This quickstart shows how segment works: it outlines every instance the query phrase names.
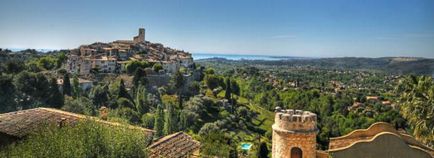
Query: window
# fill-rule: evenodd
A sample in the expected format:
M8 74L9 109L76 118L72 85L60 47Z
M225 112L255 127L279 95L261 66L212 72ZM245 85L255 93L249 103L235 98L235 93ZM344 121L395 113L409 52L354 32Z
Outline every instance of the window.
M301 149L297 147L293 147L291 150L291 158L302 158L302 150Z

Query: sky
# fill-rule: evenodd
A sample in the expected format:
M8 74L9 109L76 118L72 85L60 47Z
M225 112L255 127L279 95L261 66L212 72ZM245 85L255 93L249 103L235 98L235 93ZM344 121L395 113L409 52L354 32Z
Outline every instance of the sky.
M19 48L54 49L75 48L83 44L89 44L95 42L108 42L120 39L130 39L137 34L139 27L144 27L146 31L146 40L194 53L245 54L314 57L344 57L348 56L363 57L408 56L434 58L434 0L265 0L261 1L253 0L125 0L119 1L103 0L0 0L0 48Z

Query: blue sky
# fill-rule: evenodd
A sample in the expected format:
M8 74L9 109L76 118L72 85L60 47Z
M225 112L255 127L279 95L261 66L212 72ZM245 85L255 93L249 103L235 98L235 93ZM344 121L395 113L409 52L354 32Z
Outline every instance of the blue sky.
M158 42L174 48L181 49L195 53L218 53L276 55L319 57L335 57L350 56L371 57L394 56L413 56L434 58L434 0L428 0L266 0L262 1L246 0L134 0L127 1L90 0L0 0L0 48L75 48L82 44L88 44L97 41L107 42L119 39L129 39L136 34L139 27L146 27L146 39L152 42Z

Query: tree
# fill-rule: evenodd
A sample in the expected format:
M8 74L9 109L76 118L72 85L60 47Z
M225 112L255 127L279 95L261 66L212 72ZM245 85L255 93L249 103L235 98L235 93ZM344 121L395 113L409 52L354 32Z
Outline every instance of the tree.
M230 83L231 87L231 92L236 95L239 96L240 96L240 88L238 84L235 80L231 80L231 85Z
M19 61L8 61L7 63L6 61L5 68L6 72L9 73L13 73L15 74L20 72L24 70L25 68L24 63Z
M160 103L157 107L155 115L154 127L155 133L155 138L159 138L159 137L163 136L164 120L164 112L163 108L161 104Z
M130 100L132 100L131 97L125 87L125 85L123 79L121 79L120 82L118 92L118 98L126 98Z
M166 106L167 110L165 114L164 127L164 135L168 135L173 133L177 131L178 129L178 120L177 113L173 106L174 105L168 104Z
M65 100L65 104L62 108L63 110L75 113L90 115L95 115L96 113L96 109L91 100L85 97L80 97L76 98L66 97Z
M178 70L175 74L173 79L172 80L173 84L174 82L174 87L176 88L178 99L178 104L181 109L182 107L182 88L184 87L185 83L184 77L182 73L179 71Z
M156 72L158 72L163 69L163 66L159 63L153 65L153 70Z
M434 82L431 76L422 76L418 77L414 76L408 76L400 80L395 90L396 94L400 94L398 99L401 110L402 115L407 119L413 130L413 133L418 140L420 140L430 146L434 146L434 120L433 122L434 114Z
M73 90L72 88L73 92L73 97L77 98L78 97L81 95L81 90L82 90L79 83L79 80L77 76L74 76L73 81Z
M61 108L63 106L64 102L64 95L62 95L57 84L57 80L54 78L52 78L50 82L49 92L49 97L46 103L52 107L57 108Z
M0 74L0 113L15 111L17 108L16 102L14 100L16 92L15 85L14 87L13 81L11 76L3 75Z
M205 82L207 86L210 90L212 90L216 88L220 85L220 80L217 76L209 74L210 75L206 75L205 80Z
M135 108L138 113L143 114L149 111L147 104L147 94L146 89L143 85L139 85L136 91L135 102Z
M146 85L147 84L146 75L145 71L141 68L137 68L134 74L133 79L133 83L134 87L136 87L140 84Z
M110 99L109 90L108 85L97 85L92 88L89 94L89 97L98 108L102 106L107 106Z
M258 154L258 158L268 158L269 151L265 142L261 142Z
M14 79L14 84L16 88L18 91L18 100L20 100L20 103L23 108L30 108L34 106L39 106L42 104L46 103L47 100L49 96L49 83L48 81L43 74L37 73L31 73L24 71L16 75Z
M229 78L227 78L226 81L226 86L225 95L225 99L227 99L230 103L231 101L231 91L232 93L231 86L231 82Z
M65 73L63 79L63 94L69 96L71 96L72 92L71 94L71 87L69 75L68 73Z

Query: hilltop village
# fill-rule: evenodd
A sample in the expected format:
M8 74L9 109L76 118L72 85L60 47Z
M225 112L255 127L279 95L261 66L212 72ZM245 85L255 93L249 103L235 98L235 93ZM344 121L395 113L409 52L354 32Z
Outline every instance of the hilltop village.
M92 72L109 73L117 73L126 72L126 65L132 61L146 61L153 65L156 64L160 64L165 72L169 73L173 73L177 71L182 67L189 68L193 65L193 59L190 53L183 51L165 47L162 44L145 41L145 28L139 28L139 34L132 39L134 40L117 40L110 43L101 43L99 42L88 45L83 45L76 49L72 49L68 55L68 59L66 65L66 70L71 73L79 74L81 76L89 76Z
M194 61L190 53L170 48L145 40L145 29L139 28L138 35L129 40L119 40L107 43L95 43L68 50L51 51L44 53L30 49L14 52L7 49L0 49L0 157L145 157L158 158L213 157L246 158L250 157L267 158L345 158L384 157L388 158L403 157L429 158L434 156L433 126L431 113L413 112L420 110L432 111L432 91L434 84L432 77L423 75L433 73L418 68L432 64L434 60L419 59L398 61L394 58L362 59L362 64L351 65L356 59L320 59L277 61L228 61L219 59ZM407 75L407 71L418 72L418 76ZM402 71L396 67L406 67L406 71ZM372 62L381 65L372 68Z

